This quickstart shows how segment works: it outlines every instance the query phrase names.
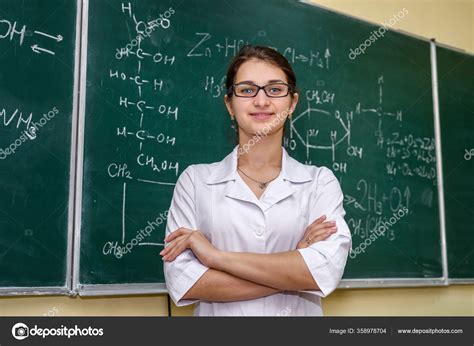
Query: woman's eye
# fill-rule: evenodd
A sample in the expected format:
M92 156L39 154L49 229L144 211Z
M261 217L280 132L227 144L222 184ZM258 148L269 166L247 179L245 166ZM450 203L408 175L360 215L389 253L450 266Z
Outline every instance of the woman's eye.
M283 89L279 87L272 87L271 89L270 87L269 93L271 94L278 95L282 93L283 93Z

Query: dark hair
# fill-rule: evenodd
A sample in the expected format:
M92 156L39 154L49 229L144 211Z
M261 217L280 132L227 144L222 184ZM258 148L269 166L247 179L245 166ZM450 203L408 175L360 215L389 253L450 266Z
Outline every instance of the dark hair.
M273 65L281 69L285 73L288 83L291 87L291 98L296 91L297 93L296 82L296 76L291 66L286 58L279 52L272 48L262 46L244 45L238 52L231 62L228 68L226 78L226 88L228 97L232 97L232 86L235 81L235 77L241 65L245 62L252 59L257 59Z

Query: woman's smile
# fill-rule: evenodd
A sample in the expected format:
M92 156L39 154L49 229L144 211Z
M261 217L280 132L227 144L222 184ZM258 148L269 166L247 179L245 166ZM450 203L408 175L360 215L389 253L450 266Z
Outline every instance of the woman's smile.
M267 120L271 118L274 114L273 112L263 111L256 111L258 112L253 112L249 113L254 119L261 120Z

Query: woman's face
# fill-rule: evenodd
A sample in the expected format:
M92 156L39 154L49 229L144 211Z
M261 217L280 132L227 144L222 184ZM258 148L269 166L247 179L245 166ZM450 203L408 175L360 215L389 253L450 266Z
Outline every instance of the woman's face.
M274 98L268 97L263 90L259 90L258 94L252 98L248 98L238 97L233 94L231 98L225 97L225 102L230 115L235 116L239 129L239 135L243 133L249 138L253 137L256 133L271 135L275 133L282 132L284 123L289 114L291 114L296 106L298 99L298 94L294 93L293 99L289 93L286 97ZM251 59L241 65L236 74L234 84L245 82L253 83L259 86L263 86L277 81L287 83L287 79L285 73L278 67L261 60L255 59Z

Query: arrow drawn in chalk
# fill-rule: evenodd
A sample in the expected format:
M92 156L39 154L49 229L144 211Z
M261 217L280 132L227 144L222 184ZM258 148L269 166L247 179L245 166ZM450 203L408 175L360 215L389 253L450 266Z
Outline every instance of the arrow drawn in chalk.
M53 55L55 55L55 53L54 52L40 47L36 44L32 46L31 47L31 48L35 53L40 54L43 52Z
M60 35L54 36L38 31L34 31L35 34L38 34L52 39L56 41L57 42L61 42L63 39L64 38Z

